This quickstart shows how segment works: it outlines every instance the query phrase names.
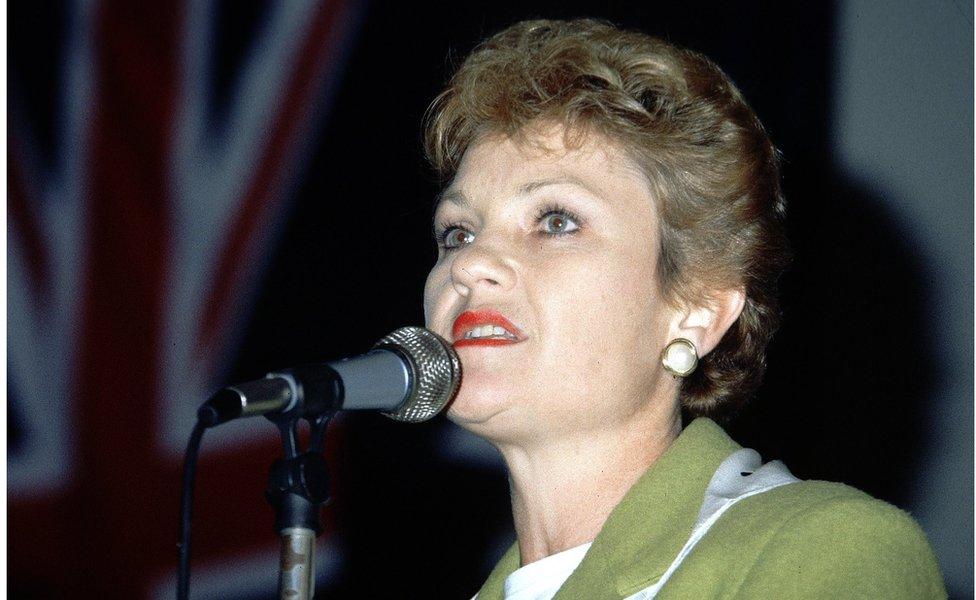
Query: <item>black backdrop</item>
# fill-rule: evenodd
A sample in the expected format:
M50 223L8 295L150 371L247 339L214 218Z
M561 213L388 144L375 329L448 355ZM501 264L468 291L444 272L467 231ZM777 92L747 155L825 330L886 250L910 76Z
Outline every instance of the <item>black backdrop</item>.
M727 426L741 444L759 449L765 459L782 458L799 477L843 481L903 507L913 491L914 459L930 431L922 403L939 373L928 357L923 310L930 287L908 232L901 230L874 192L844 179L833 169L829 142L835 8L831 3L493 2L423 4L376 1L365 8L340 87L315 141L316 151L301 180L280 243L268 263L261 290L227 380L249 379L280 366L357 354L395 327L422 323L421 290L436 251L430 237L430 206L437 187L421 156L420 124L427 105L445 83L451 66L485 36L517 20L535 17L600 17L702 51L723 66L751 102L784 155L784 178L796 261L784 282L785 324L770 349L768 380L750 407ZM328 598L470 598L512 533L505 473L490 464L451 460L441 445L450 426L443 418L409 427L375 415L345 415L332 458L336 493L331 509L344 549L341 569L320 588ZM38 53L15 53L11 71L25 82L29 113L44 134L45 112L53 110L46 80L31 67L51 61L41 42L60 36L57 20L42 25L32 20L18 37ZM227 88L251 33L264 16L265 2L219 2L223 20L214 85ZM267 510L254 489L254 510Z

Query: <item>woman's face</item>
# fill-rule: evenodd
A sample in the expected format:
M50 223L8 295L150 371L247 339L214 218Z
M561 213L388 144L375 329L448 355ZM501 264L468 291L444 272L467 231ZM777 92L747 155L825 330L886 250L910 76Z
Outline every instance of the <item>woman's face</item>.
M632 426L662 402L675 403L676 385L660 366L660 351L675 336L675 315L659 295L656 271L659 241L657 212L648 182L632 161L603 137L593 136L579 149L566 150L560 128L539 138L550 151L518 145L502 137L486 137L469 148L452 183L443 194L435 215L435 233L439 239L439 256L426 281L424 303L427 326L454 343L463 365L463 383L447 414L454 421L492 441L524 444L555 437Z

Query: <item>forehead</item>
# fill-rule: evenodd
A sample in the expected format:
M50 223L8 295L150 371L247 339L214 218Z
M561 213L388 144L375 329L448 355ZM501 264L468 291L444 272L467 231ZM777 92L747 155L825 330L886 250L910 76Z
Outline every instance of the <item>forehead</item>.
M526 194L551 184L571 185L582 188L603 199L620 201L623 197L653 204L650 186L643 172L624 150L603 136L592 134L583 139L581 144L566 147L563 128L554 128L547 132L521 140L495 135L481 137L466 150L453 182L439 195L438 204L446 203L463 205L472 202Z

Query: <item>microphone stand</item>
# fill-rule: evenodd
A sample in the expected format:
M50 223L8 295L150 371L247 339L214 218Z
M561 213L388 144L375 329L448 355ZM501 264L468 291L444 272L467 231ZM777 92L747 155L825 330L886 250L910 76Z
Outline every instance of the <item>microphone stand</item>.
M280 430L285 455L273 463L270 469L266 498L275 510L275 528L281 538L281 548L279 574L279 599L284 600L310 600L314 597L315 574L315 538L322 533L321 508L329 499L329 475L323 454L326 429L335 411L328 411L311 419L304 417L297 409L266 415ZM310 423L310 437L308 449L299 453L298 424L303 418Z

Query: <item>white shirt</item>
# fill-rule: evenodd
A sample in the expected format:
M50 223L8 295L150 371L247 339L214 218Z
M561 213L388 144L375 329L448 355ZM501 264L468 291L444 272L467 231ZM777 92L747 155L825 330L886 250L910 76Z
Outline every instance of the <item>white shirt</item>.
M592 543L586 543L581 545L549 556L519 568L507 577L504 584L504 594L505 600L551 600L559 589L581 562Z

